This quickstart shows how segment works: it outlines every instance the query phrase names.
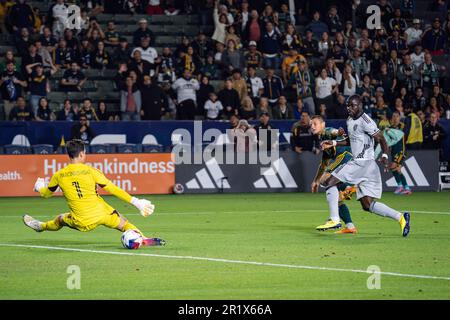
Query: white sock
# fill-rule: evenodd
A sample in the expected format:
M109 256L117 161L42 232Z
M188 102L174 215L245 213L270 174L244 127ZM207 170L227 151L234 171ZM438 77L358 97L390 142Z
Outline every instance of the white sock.
M352 223L347 223L346 226L346 228L351 229L355 228L354 224Z
M381 216L391 218L395 220L400 221L402 214L399 212L391 208L384 204L379 202L373 201L370 206L369 211Z
M330 219L334 221L340 221L339 214L338 204L339 200L339 192L336 186L334 186L329 188L326 191L326 197L328 202L330 215Z

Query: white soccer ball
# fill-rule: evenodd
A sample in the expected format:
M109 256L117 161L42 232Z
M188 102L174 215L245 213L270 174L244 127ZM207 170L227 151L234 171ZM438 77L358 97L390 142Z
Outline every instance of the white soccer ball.
M137 249L142 245L143 239L142 235L138 232L134 230L128 230L123 233L121 237L121 241L123 245L126 249Z

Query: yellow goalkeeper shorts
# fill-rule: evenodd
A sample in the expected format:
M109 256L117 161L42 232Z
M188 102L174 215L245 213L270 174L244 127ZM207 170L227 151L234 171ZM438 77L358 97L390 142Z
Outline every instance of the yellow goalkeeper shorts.
M63 216L63 220L66 225L71 228L84 232L90 231L101 225L110 228L115 229L119 226L120 222L120 217L119 213L115 210L111 212L104 212L104 214L100 215L98 221L94 223L85 223L82 219L78 219L73 213L65 213Z

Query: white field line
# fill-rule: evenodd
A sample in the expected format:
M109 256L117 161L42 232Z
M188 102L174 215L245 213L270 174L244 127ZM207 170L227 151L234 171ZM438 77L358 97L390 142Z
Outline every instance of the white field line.
M327 212L327 209L302 209L300 210L255 210L245 211L246 214L261 213L290 213L313 212ZM219 213L227 214L231 214L242 213L238 211L211 211L209 212L155 212L156 215L200 215L221 214ZM417 213L422 214L450 215L450 212L438 211L427 211L405 210L399 210L402 212L409 212L415 214ZM41 218L52 217L58 214L56 213L53 215L31 215L35 218ZM17 218L22 215L1 215L0 213L0 218ZM124 213L125 216L140 216L140 214L134 213Z
M157 254L143 253L129 252L125 251L123 252L85 249L48 246L26 245L14 244L0 243L0 247L16 247L32 249L38 249L53 250L66 251L91 253L132 256L140 256L161 258L170 259L191 260L215 262L234 264L251 265L271 267L281 268L300 269L317 270L328 271L372 274L372 272L365 271L367 270L326 267L299 265L283 264L263 262L236 260L217 258L200 257L192 256L181 256ZM380 271L380 275L384 275L408 278L424 279L445 280L450 281L450 277L438 276L423 275L405 274L401 273Z

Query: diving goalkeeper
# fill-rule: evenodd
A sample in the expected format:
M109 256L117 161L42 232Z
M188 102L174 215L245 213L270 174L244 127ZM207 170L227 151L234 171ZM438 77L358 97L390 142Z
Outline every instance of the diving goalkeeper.
M39 192L42 197L47 198L51 197L58 187L62 190L67 202L70 212L58 215L54 220L43 222L37 220L28 215L23 216L24 224L37 232L48 231L57 231L66 226L84 232L92 230L101 225L124 232L131 229L140 233L144 238L143 244L150 246L166 244L164 240L156 238L145 238L141 231L102 199L97 192L97 185L122 200L135 206L145 218L154 212L155 207L150 201L133 197L107 179L101 171L85 164L86 160L85 144L80 140L70 140L66 146L68 155L71 163L53 175L47 187L43 178L38 178L34 187L34 191Z

